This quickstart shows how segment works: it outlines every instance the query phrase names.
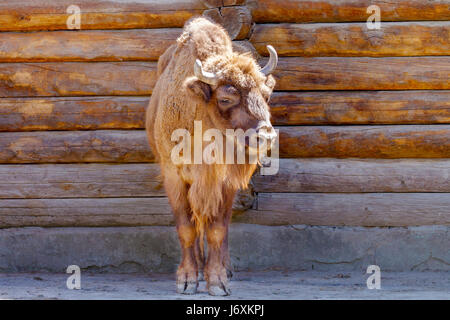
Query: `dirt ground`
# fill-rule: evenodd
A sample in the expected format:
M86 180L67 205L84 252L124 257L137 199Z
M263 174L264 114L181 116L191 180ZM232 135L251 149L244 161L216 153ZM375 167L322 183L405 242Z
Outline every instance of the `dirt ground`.
M266 272L241 272L235 273L231 282L232 295L227 297L212 297L207 294L204 281L200 281L199 292L195 295L181 295L175 293L174 274L81 274L81 290L69 290L66 286L66 281L70 274L30 273L12 273L0 274L0 299L136 299L441 299L450 300L450 272L381 272L381 289L367 289L366 280L371 275L354 272L344 272L340 273L324 272L292 272L268 271Z

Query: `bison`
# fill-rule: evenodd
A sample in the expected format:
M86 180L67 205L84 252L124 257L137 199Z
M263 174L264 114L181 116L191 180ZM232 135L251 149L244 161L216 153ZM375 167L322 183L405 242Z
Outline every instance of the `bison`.
M206 18L198 17L186 22L182 33L174 44L167 49L158 61L157 72L158 78L146 113L146 130L151 149L160 165L163 182L173 213L182 253L181 262L177 270L176 281L177 293L194 294L197 290L199 278L202 271L210 295L230 295L228 280L230 272L230 259L228 249L228 232L233 200L238 189L246 188L252 175L260 163L198 163L177 163L173 161L172 152L177 143L173 138L172 133L181 128L194 135L194 121L201 121L203 133L212 127L224 133L229 129L254 129L257 134L271 143L276 137L276 133L271 124L268 103L276 81L270 74L277 65L278 57L273 47L267 46L271 56L266 66L261 68L251 54L241 52L233 49L231 39L222 27ZM247 153L250 148L249 139L245 139L245 149ZM204 241L205 237L207 244L207 256L205 259Z

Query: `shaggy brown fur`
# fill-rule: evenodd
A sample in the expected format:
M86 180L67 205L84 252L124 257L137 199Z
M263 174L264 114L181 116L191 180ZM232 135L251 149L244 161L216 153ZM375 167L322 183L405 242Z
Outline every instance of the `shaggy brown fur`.
M171 140L172 132L177 129L187 129L193 136L195 120L202 121L202 129L216 128L225 133L225 129L252 128L261 121L270 124L267 102L275 83L274 79L261 73L259 66L251 56L233 52L231 40L223 28L204 18L196 18L187 22L182 34L177 40L159 59L157 72L159 77L153 92L147 112L146 125L149 142L156 157L160 163L165 188L173 209L183 254L182 261L177 274L178 291L182 293L195 293L198 283L198 270L204 267L203 242L205 232L208 245L208 257L205 268L205 276L210 294L229 294L225 269L229 263L227 242L228 238L228 225L231 215L231 207L235 193L240 188L246 188L257 164L187 164L175 165L171 159L171 152L177 143ZM198 80L194 73L193 68L196 58L202 62L204 70L220 74L220 83L216 86L211 86ZM232 92L239 103L225 111L218 107L218 95Z

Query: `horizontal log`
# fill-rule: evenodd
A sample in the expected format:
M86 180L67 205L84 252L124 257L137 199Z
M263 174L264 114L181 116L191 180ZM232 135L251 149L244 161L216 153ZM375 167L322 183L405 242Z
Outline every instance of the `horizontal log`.
M450 224L450 194L434 193L376 193L354 194L292 193L258 193L258 210L251 213L242 219L249 223L253 223L273 225L298 224L313 225L346 226L371 226L376 227L399 226L440 225Z
M413 159L383 160L364 159L360 160L350 159L281 159L278 174L267 176L253 175L253 191L258 192L288 192L307 193L314 192L321 193L330 192L335 193L406 192L420 192L424 193L439 192L450 192L450 159ZM165 196L165 192L160 180L159 164L140 163L138 164L74 164L0 165L0 199L87 198L143 197Z
M280 158L315 158L320 157L343 158L353 157L358 158L450 158L450 125L428 126L423 125L411 126L400 126L348 126L344 127L322 126L280 127ZM99 130L101 131L93 131L5 132L0 135L0 163L60 163L83 162L153 162L153 156L148 145L144 130L128 131Z
M0 199L18 199L33 198L37 199L46 198L102 198L125 197L152 197L165 195L161 182L159 164L152 164L143 163L139 164L68 164L14 165L0 165Z
M436 193L377 193L355 194L297 193L259 193L258 198L258 210L249 210L242 213L234 213L233 222L269 225L288 225L293 224L341 226L370 226L377 227L400 226L441 225L450 224L450 198L448 194ZM173 225L173 219L167 197L155 197L153 198L120 198L98 199L12 199L0 200L0 227L22 227L27 226L56 227L133 226L158 225Z
M400 91L346 92L275 92L270 101L273 124L278 125L358 124L441 124L450 123L450 91ZM106 97L6 98L0 99L0 131L61 130L129 129L143 129L145 125L145 110L149 101L149 97L129 97L110 96Z
M0 42L2 46L0 53L0 62L79 62L88 61L92 62L119 61L156 61L170 45L175 43L182 30L178 28L166 28L164 29L118 30L94 30L73 32L69 31L52 31L24 33L0 33ZM235 50L248 51L257 54L253 46L247 40L243 41L233 41Z
M255 192L287 192L308 193L313 192L328 193L355 193L396 192L402 193L413 192L429 193L433 192L448 193L450 198L450 159L398 159L394 160L378 159L328 159L316 158L312 159L280 159L279 170L277 174L264 176L258 175L253 175L253 183Z
M173 225L173 216L167 198L163 197L155 198L120 198L98 199L17 199L0 200L0 227L34 226L47 227L88 226L131 226L154 225Z
M0 53L0 62L41 62L64 61L123 61L132 60L136 61L157 60L181 33L181 29L175 28L165 29L125 30L77 31L79 32L65 31L18 33L0 33L0 42L2 46Z
M6 63L0 64L0 97L48 96L101 95L149 95L156 81L156 62L109 62L87 63L68 62L66 63Z
M149 101L149 97L131 97L109 96L107 97L70 97L48 98L6 98L0 99L0 131L19 131L42 130L82 130L105 129L129 129L144 128L145 124L145 111Z
M426 2L419 0L402 0L394 2L349 0L344 2L338 2L326 0L316 0L312 1L292 0L279 1L273 0L252 0L247 2L255 21L260 23L275 22L329 22L366 21L369 16L366 11L369 6L375 4L380 7L383 21L434 20L450 20L450 5L448 0L439 0L431 2ZM207 7L218 7L222 5L222 1L214 1L215 5L207 5L205 1L195 0L146 1L140 0L131 2L127 1L109 0L98 2L94 2L87 0L78 0L77 4L81 10L81 29L119 29L144 28L181 27L187 19L195 15L200 15ZM69 0L63 0L56 2L26 0L21 2L19 7L16 3L5 1L0 4L0 31L57 30L67 30L67 8L74 3ZM244 1L224 1L223 5L241 5Z
M93 199L89 198L83 199L6 199L0 200L0 228L33 226L40 227L68 227L72 226L81 227L110 226L140 226L163 225L174 225L172 210L166 197L153 197L151 198L99 198Z
M153 160L153 156L148 145L146 136L144 131L101 131L70 131L34 132L24 133L20 132L8 133L10 132L0 134L0 163L61 163L84 162L148 162Z
M413 57L361 58L352 57L346 58L329 57L301 58L287 57L280 60L274 75L277 80L276 90L379 90L450 89L450 57ZM78 62L53 63L0 63L0 97L99 95L149 95L156 81L156 62L100 62L96 63Z
M368 56L372 57L393 56L437 56L450 54L450 21L443 22L383 22L382 29L368 29L366 23L312 24L259 24L255 26L250 41L261 55L268 55L266 48L267 43L273 44L280 56Z
M78 199L82 198L149 197L158 197L166 195L161 178L159 164L138 164L52 164L30 165L0 165L0 199L43 199L74 198ZM255 199L253 189L249 188L237 193L232 209L240 212L252 207Z
M349 126L345 127L331 126L280 127L280 155L285 158L322 157L349 158L353 157L358 158L450 158L450 125L429 126L421 125L412 126L408 125L399 125L397 126Z
M387 57L383 58L355 57L341 58L337 57L285 58L280 60L274 75L277 80L276 90L405 90L450 89L450 57Z
M120 29L151 28L182 27L187 19L200 14L208 7L200 0L140 0L132 1L110 0L101 1L79 0L75 3L71 0L48 1L42 0L23 0L19 3L4 0L0 4L0 31L25 31L48 30L67 30L67 20L70 14L67 13L67 8L75 4L81 9L81 29Z
M277 125L307 125L330 124L439 124L450 123L450 91L375 91L363 92L359 91L303 92L275 92L272 96L270 102L273 122Z
M450 2L446 0L425 1L421 0L398 0L394 1L372 0L349 0L343 1L321 0L312 0L308 1L300 0L249 0L247 3L252 9L253 20L259 23L278 22L336 22L359 21L366 21L371 14L367 14L367 8L372 5L379 6L381 14L381 21L435 20L450 20Z
M253 45L261 55L267 55L266 44L270 43L276 48L279 55L286 56L405 56L448 55L450 51L449 38L450 22L418 22L390 23L386 22L381 30L370 30L363 24L270 24L256 25L250 40ZM181 33L181 29L172 28L168 29L80 31L76 32L66 31L24 33L0 33L0 41L3 45L0 54L0 62L102 61L155 60L172 44ZM250 27L233 31L234 37L241 39L247 34ZM226 10L236 10L233 6Z

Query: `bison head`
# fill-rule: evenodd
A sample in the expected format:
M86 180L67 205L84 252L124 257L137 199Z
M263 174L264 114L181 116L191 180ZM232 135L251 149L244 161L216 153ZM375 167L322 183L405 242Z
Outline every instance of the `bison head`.
M214 55L201 62L198 58L193 66L195 76L188 79L186 85L202 103L201 103L212 122L214 127L225 133L225 129L241 129L245 132L249 129L254 129L258 137L263 138L271 145L276 137L276 133L271 124L268 103L276 81L271 74L276 67L278 59L275 49L271 46L267 46L270 54L270 58L266 66L261 69L251 54L241 54L231 51L226 54ZM249 140L245 139L247 146Z

